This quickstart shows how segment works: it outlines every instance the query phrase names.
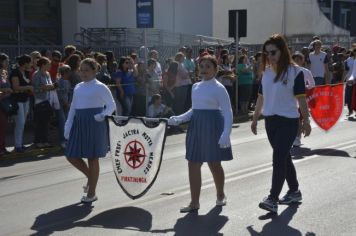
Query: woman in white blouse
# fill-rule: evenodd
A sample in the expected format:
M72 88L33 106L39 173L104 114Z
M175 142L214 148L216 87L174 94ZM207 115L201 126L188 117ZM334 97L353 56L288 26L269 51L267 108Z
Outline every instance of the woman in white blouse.
M192 108L182 115L170 117L168 121L168 125L178 125L184 122L190 121L186 139L186 158L188 162L191 197L191 201L189 205L180 209L181 212L191 212L199 209L200 206L199 201L201 186L201 167L204 162L207 162L213 176L216 187L217 195L216 206L222 206L226 204L226 197L224 191L224 184L225 180L224 171L221 165L221 161L227 161L233 159L230 141L230 136L232 125L232 111L229 96L224 86L216 80L217 69L218 65L216 59L210 56L205 56L200 59L199 64L200 75L203 80L193 85L192 92Z
M81 201L85 203L89 203L97 200L96 191L96 187L99 175L99 157L105 157L109 146L107 126L105 120L105 116L112 115L116 107L114 100L110 91L106 85L100 82L95 78L98 67L95 60L89 58L82 61L80 65L80 71L82 82L76 85L74 89L73 99L65 126L65 131L64 136L68 141L66 149L66 156L68 161L88 178L87 186L84 186L84 192L88 194L82 197ZM82 158L88 159L88 164Z

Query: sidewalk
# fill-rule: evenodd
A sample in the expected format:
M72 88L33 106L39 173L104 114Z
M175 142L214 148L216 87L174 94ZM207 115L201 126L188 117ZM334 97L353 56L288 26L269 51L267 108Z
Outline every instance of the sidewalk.
M9 124L8 130L6 138L6 143L7 149L10 153L0 157L0 161L2 160L6 160L20 158L32 158L41 157L45 155L48 156L59 155L63 155L64 151L60 146L58 140L58 136L56 127L50 125L49 138L49 143L53 145L53 147L40 149L33 146L34 135L32 122L27 122L24 133L24 144L27 149L24 153L18 153L14 152L14 123ZM234 123L242 123L250 121L252 114L241 114L237 116L234 116ZM183 129L187 128L183 126Z
M59 154L63 153L63 149L59 146L57 128L51 125L50 124L49 137L49 143L54 147L46 148L42 148L40 149L33 146L34 135L33 126L33 122L27 122L25 128L24 135L23 140L24 138L24 145L26 149L24 153L16 153L14 150L14 123L9 123L7 131L6 140L6 148L10 153L0 157L0 161L5 160L17 158L30 157L40 157L46 155L50 155Z

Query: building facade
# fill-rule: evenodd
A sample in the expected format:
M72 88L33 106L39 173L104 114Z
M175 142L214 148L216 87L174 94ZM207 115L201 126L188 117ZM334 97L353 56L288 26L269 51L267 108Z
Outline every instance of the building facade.
M279 32L296 39L313 35L331 35L348 36L351 25L351 8L356 5L356 0L264 0L153 0L154 8L154 28L173 32L209 36L220 38L228 38L228 10L247 9L247 37L241 39L242 42L253 44L261 44L270 34ZM119 27L136 28L136 0L0 0L0 44L27 44L51 42L56 45L75 43L74 36L82 28L115 28Z

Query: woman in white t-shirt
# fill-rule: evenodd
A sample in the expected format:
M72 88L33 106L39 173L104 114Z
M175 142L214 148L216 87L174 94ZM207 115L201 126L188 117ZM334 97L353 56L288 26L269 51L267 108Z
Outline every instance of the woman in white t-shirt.
M302 123L302 132L306 136L310 135L311 129L309 118L309 114L305 97L305 88L304 75L300 68L294 64L283 36L276 34L270 37L263 45L263 64L262 62L263 75L256 106L251 127L252 133L257 134L257 124L261 111L265 119L265 126L268 138L273 150L273 163L272 186L269 195L261 201L258 207L277 214L278 204L287 204L300 201L302 197L299 187L295 168L290 155L290 149L297 134L299 122L299 118L298 105L304 119ZM279 196L286 179L289 189L285 196L279 200Z

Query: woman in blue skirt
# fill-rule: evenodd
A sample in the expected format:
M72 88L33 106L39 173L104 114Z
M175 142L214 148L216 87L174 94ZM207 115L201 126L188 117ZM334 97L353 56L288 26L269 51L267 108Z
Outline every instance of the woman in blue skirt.
M107 125L105 121L105 116L110 116L115 110L116 106L110 91L106 85L100 82L95 78L98 67L96 61L88 58L82 61L80 65L80 70L82 82L76 85L74 89L73 99L65 126L64 136L68 141L65 153L68 161L76 168L82 172L88 179L87 184L84 188L84 192L88 194L82 197L81 202L88 203L98 200L95 192L99 174L99 163L98 158L106 156L108 149L109 142L108 137ZM82 159L83 158L88 159L88 164Z
M199 70L202 81L193 85L192 92L192 108L187 112L179 116L172 116L168 121L168 125L178 125L184 122L190 121L186 139L186 159L188 160L191 201L189 205L180 209L181 212L191 212L199 209L200 206L199 201L201 186L201 167L204 162L207 162L213 176L217 192L216 206L221 206L226 205L226 197L224 191L224 186L225 178L223 169L220 162L233 159L230 141L230 136L232 125L232 111L229 96L224 86L215 79L218 66L216 59L210 56L203 56L199 62Z

